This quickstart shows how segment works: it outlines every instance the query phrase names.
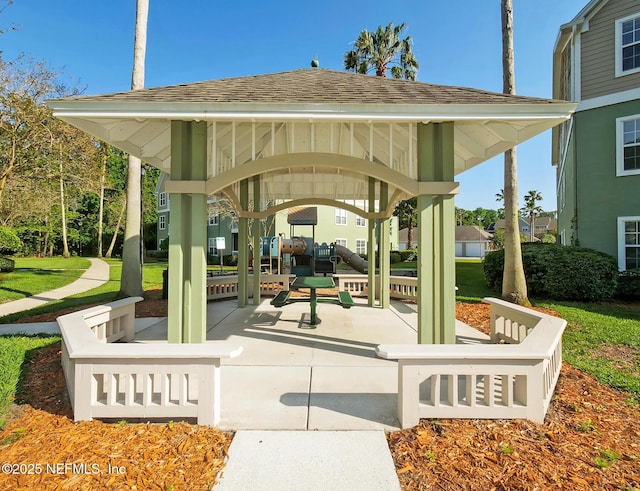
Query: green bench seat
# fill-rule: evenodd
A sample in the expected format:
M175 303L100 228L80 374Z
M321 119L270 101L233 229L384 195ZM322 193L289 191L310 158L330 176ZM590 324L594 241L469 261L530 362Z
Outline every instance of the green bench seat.
M282 307L288 303L289 298L291 294L291 290L283 290L278 293L271 301L270 304L276 307Z
M354 302L349 292L345 291L339 291L338 294L340 305L344 308L348 309L354 306Z

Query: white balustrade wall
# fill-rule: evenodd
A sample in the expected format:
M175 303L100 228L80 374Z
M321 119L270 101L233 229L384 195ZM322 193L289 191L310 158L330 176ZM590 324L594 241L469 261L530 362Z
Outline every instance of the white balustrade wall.
M58 317L58 323L62 336L62 365L74 413L75 420L89 420L93 418L197 418L198 424L213 425L218 423L220 416L220 359L239 356L242 347L224 342L211 342L195 344L142 343L126 342L134 340L135 302L142 301L142 297L133 297Z
M539 423L543 422L559 375L562 362L561 337L567 321L497 299L488 298L484 300L491 305L491 340L514 344L444 345L381 345L376 348L379 357L398 360L398 416L403 428L414 426L423 418L526 418Z

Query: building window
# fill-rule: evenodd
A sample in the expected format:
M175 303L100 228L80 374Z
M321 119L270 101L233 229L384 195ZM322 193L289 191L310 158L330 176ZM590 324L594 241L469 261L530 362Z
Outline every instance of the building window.
M559 240L561 245L567 245L566 242L566 233L565 229L562 229L559 234Z
M347 239L343 238L338 238L336 239L335 240L335 244L346 248L347 246Z
M335 224L340 225L347 225L347 211L343 209L337 208L335 208Z
M635 14L616 21L615 30L615 46L616 52L615 75L620 76L640 71L640 14Z
M356 216L356 226L363 227L367 226L366 225L366 219L362 217L358 216Z
M165 192L161 192L158 196L158 200L159 208L166 208L167 204L167 195Z
M208 252L210 256L217 256L218 252L216 246L216 238L214 237L208 239Z
M620 176L640 174L640 116L636 115L616 119L616 134L617 140L616 163L616 175Z
M625 270L640 269L640 217L618 217L618 265L620 270Z
M366 254L366 240L364 239L356 239L356 254Z
M218 214L212 214L208 215L208 225L218 225L219 221Z
M158 222L159 230L165 230L166 228L166 216L164 215L159 215L158 218Z
M566 179L564 171L564 169L560 177L559 190L558 189L559 201L559 206L560 210L563 210L566 204Z

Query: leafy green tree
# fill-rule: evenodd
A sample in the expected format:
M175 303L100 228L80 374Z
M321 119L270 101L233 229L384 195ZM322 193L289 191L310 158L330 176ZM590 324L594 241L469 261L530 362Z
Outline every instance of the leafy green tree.
M20 240L16 233L11 229L6 227L0 226L0 255L10 255L14 254L20 250L22 245Z
M386 77L389 69L393 78L401 78L409 80L416 80L417 72L419 66L412 49L412 40L410 35L401 40L401 36L406 26L404 22L396 27L391 21L385 28L380 25L374 33L363 29L354 43L354 49L344 54L344 69L364 74L375 71L376 76Z

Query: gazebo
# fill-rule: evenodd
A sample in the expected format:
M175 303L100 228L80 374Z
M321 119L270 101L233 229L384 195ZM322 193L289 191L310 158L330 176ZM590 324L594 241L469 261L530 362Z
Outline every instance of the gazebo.
M233 204L239 220L239 237L248 237L249 220L253 219L254 254L259 254L260 220L284 208L309 204L326 204L348 209L368 219L368 255L375 257L375 220L380 221L380 257L389 256L389 219L398 201L417 196L419 229L418 288L418 342L428 344L455 343L455 234L454 197L459 189L455 176L570 118L576 104L564 101L520 96L313 68L277 73L224 79L95 96L74 97L48 101L55 116L147 162L170 175L166 188L171 200L169 263L168 341L175 343L201 343L205 341L206 301L206 240L207 196L224 196ZM249 242L241 239L238 253L239 307L248 304ZM389 303L389 262L380 261L380 299L369 290L368 305L386 308ZM260 270L254 269L253 302L260 302ZM369 285L374 283L375 268L369 268Z

